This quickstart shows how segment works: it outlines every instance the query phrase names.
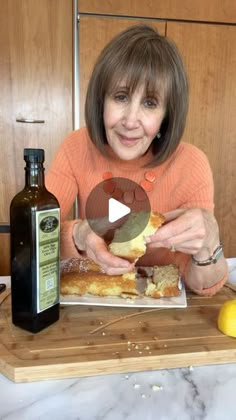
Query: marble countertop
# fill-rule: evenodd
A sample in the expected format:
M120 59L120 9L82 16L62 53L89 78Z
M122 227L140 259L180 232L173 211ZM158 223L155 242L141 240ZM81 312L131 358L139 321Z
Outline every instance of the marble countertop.
M16 384L0 375L0 420L34 420L38 419L77 420L173 420L236 420L236 401L235 397L236 381L236 364L164 370L149 372L110 375L73 379Z
M222 364L218 365L195 367L189 367L178 369L170 369L124 374L107 375L82 378L15 384L0 374L0 420L32 420L41 419L45 420L53 418L60 420L160 420L236 420L236 364ZM236 259L228 259L230 271L230 281L236 285Z

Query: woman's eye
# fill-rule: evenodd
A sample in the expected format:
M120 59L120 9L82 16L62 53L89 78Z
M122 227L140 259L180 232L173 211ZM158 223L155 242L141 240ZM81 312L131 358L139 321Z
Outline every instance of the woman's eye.
M116 101L123 102L127 100L128 96L125 94L121 93L119 94L115 94L114 97Z
M158 104L157 100L148 98L144 101L144 105L149 108L156 108Z

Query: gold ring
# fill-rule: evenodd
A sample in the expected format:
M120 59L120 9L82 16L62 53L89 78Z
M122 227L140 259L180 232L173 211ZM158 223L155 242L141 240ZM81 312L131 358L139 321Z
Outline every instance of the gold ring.
M171 253L172 252L176 252L176 249L174 245L173 244L170 248Z

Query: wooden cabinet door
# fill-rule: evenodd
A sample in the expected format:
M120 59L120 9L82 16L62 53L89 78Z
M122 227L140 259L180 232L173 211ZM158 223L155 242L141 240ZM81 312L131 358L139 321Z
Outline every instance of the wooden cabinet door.
M1 2L0 27L0 150L0 222L9 222L9 205L12 198L24 185L24 170L23 147L44 148L46 157L45 166L47 168L57 147L67 133L72 130L72 1L66 0L5 0ZM6 260L3 254L8 251L9 243L5 235L1 235L0 246L0 274L4 272L6 264ZM19 119L43 120L43 123L22 123L15 121Z
M186 64L190 85L190 104L187 124L183 140L194 144L202 149L207 155L213 170L215 187L215 212L220 228L221 235L226 257L232 257L236 255L236 172L236 80L235 76L236 62L236 26L181 23L168 22L167 27L167 35L175 41L179 48Z
M79 76L80 82L80 125L84 126L84 106L87 87L91 72L96 59L103 47L117 34L128 27L140 23L149 23L158 30L161 34L165 35L165 22L149 21L135 19L117 18L110 18L81 16L79 23L79 52L80 72Z

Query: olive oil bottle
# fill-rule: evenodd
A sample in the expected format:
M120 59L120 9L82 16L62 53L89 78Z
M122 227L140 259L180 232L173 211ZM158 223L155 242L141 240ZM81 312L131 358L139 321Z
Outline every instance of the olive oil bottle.
M12 314L12 322L17 326L35 333L50 325L59 319L59 250L60 216L59 204L56 198L46 189L44 181L44 149L24 149L25 171L25 188L13 198L10 207L11 265Z

